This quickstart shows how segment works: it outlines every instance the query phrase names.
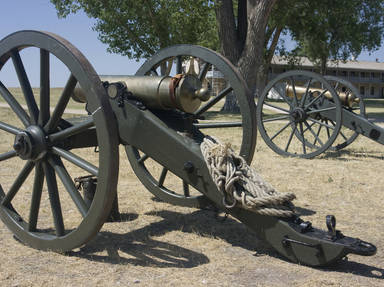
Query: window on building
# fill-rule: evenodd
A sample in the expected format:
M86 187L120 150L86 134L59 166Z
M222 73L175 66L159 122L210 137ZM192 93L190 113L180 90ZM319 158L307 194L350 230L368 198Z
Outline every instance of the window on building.
M361 72L360 74L361 78L365 78L365 72Z
M353 71L350 73L351 77L356 77L356 75L355 71ZM384 74L383 75L384 77Z
M347 77L347 71L342 71L342 75L343 77Z
M375 78L376 76L377 75L373 72L371 72L371 78Z
M365 94L365 88L366 87L362 86L360 88L360 94L364 96Z
M371 87L370 91L370 95L373 96L375 95L375 88L373 87Z

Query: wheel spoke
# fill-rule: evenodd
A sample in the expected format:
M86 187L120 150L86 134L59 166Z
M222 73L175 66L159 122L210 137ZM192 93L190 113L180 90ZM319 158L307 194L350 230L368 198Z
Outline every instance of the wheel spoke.
M57 182L55 173L53 169L47 162L43 162L43 167L46 178L47 185L48 189L49 197L53 219L55 227L57 237L63 236L65 233L65 231L63 219L61 205L58 190Z
M142 163L149 158L149 156L145 154L143 156L138 159L138 163Z
M50 63L49 52L45 50L41 49L40 52L40 111L38 119L38 123L41 127L45 125L49 119L50 113Z
M2 205L6 206L6 205L10 204L10 203L15 196L19 190L21 186L25 181L29 175L35 165L33 161L28 161L23 168L20 173L17 177L15 181L2 201Z
M344 139L346 142L348 139L341 130L340 132L340 134Z
M54 143L67 138L71 136L85 131L91 127L94 126L94 121L92 116L90 116L84 121L78 124L74 125L73 126L53 134L49 135L49 137L50 141Z
M292 122L289 122L279 130L275 135L270 138L271 141L273 141L273 139L286 129L291 123Z
M272 107L274 109L276 109L284 112L288 114L290 113L289 111L285 109L271 104L266 102L262 103L267 106Z
M292 104L292 103L284 93L280 93L280 92L279 88L275 88L275 92L276 90L277 92L280 96L292 109L296 107Z
M306 151L305 138L303 131L303 125L301 121L299 124L299 128L302 139L302 141L303 153L306 154Z
M150 71L150 75L151 74L154 76L158 76L158 74L156 70L154 69L156 68L152 68Z
M25 127L28 127L30 124L30 119L26 112L16 100L13 96L3 84L0 80L0 92L3 97L8 104L22 122Z
M194 113L194 114L196 117L200 115L205 112L217 103L227 95L234 90L229 85L228 87L221 91L218 95L211 99L207 102Z
M52 157L48 159L49 163L54 169L57 175L58 175L66 190L68 192L80 213L84 218L88 212L88 208L84 200L75 185L72 179L68 173L61 160L57 157Z
M328 127L326 127L326 128L328 139L330 138L330 132ZM326 121L326 122L328 126L328 121Z
M276 121L279 120L289 119L290 117L290 115L283 115L285 116L281 116L265 119L263 119L263 123Z
M308 130L309 126L311 128L314 124L315 126L315 123L311 123L311 125L309 125L305 130L304 128L304 133Z
M165 181L166 176L168 171L165 167L163 167L160 177L158 181L158 185L159 187L163 187L163 185Z
M324 90L320 95L316 97L307 105L306 105L304 109L306 110L311 106L324 97L325 93L329 90Z
M0 162L14 157L17 155L16 152L17 151L12 150L1 154L0 155Z
M335 128L322 122L309 117L308 120L309 120L316 123L328 128L333 129Z
M182 72L182 61L181 56L177 56L176 59L176 74L181 74Z
M186 197L190 197L190 195L189 186L187 182L183 180L183 188L184 196Z
M334 88L337 92L338 85L339 87L339 82L337 81L334 87Z
M320 125L319 127L317 135L312 129L310 125L305 121L304 123L309 131L310 131L315 138L315 140L314 145L315 145L317 141L318 141L321 146L323 146L323 144L319 137L319 134L321 127Z
M295 84L293 77L290 77L290 79L291 83L294 96L294 105L297 106L298 106L298 100L296 91Z
M307 84L306 90L304 95L302 97L300 103L300 107L304 107L304 105L306 100L307 94L308 96L309 89L312 79L313 78L310 78Z
M51 117L48 121L44 128L45 132L50 132L56 128L65 110L65 109L77 83L77 79L71 74L71 75L68 80L62 94L59 99L59 100L53 112Z
M0 121L0 129L10 133L16 135L21 132L23 131L13 126L6 123Z
M288 140L287 144L285 148L285 152L287 152L293 137L293 136L297 129L297 125L295 123L295 126L292 131Z
M42 192L44 179L44 174L42 166L39 162L35 168L35 175L33 188L31 202L29 217L28 231L36 231L38 217L40 206Z
M98 168L92 164L81 158L73 153L57 147L53 147L52 150L53 153L67 160L77 166L96 176L98 175Z
M215 122L211 123L196 123L192 125L200 129L209 128L223 128L238 127L242 127L242 122Z
M336 106L332 107L324 108L323 109L311 110L305 113L307 113L307 115L315 113L319 113L327 111L335 110L336 108Z
M207 73L211 66L211 64L209 63L205 63L202 68L198 76L199 80L202 81L203 81L203 80L206 76Z
M37 122L39 111L36 102L34 98L33 92L27 75L22 61L19 52L16 50L12 50L11 55L13 63L14 66L25 98L31 118L33 124L36 124Z
M312 145L316 145L318 138L318 137L320 134L320 132L323 126L321 125L320 124L317 132L317 136L315 138L314 144ZM316 123L311 123L314 124Z

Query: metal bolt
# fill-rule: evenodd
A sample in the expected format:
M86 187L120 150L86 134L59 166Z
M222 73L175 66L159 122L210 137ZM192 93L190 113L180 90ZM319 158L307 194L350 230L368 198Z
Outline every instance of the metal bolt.
M188 161L185 163L184 164L184 168L183 166L184 170L188 173L192 173L193 172L195 168L192 162Z
M18 142L13 145L14 150L18 153L22 150L22 144Z

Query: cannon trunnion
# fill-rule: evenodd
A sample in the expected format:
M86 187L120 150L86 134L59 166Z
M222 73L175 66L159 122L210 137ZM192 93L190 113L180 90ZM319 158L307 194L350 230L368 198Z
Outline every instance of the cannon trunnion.
M35 31L22 31L10 35L0 42L0 68L10 62L18 76L23 93L22 105L0 78L0 94L9 105L13 117L8 121L0 121L0 128L9 142L9 149L0 153L0 165L10 169L16 160L22 164L15 174L5 174L0 183L0 216L6 226L24 243L38 249L64 252L85 244L97 233L109 216L116 199L118 167L118 144L124 145L129 160L136 175L149 191L162 200L178 205L200 207L211 205L232 215L257 232L258 236L268 242L281 254L292 261L313 266L326 265L336 261L348 254L372 255L377 251L373 245L355 238L348 237L336 230L336 220L332 217L327 218L327 231L316 229L296 216L285 218L261 215L237 206L230 208L223 203L223 197L211 177L199 146L209 133L225 141L232 140L234 148L249 164L252 160L256 139L255 107L252 96L239 73L226 59L209 49L188 45L180 45L162 50L145 62L135 75L115 82L102 82L84 56L65 40L53 34ZM20 53L25 49L36 50L40 58L40 93L38 98L32 90ZM285 116L289 116L299 123L303 123L309 114L305 105L320 101L316 112L322 115L340 108L318 98L298 99L295 94L295 100L303 102L304 106L288 108ZM50 58L58 59L69 70L67 84L57 98L50 87ZM240 114L228 122L220 118L221 108L227 97L235 98L240 107ZM92 190L87 190L86 197L79 192L80 181L92 180ZM171 172L181 183L180 189L168 185L166 179ZM86 116L73 115L75 104L84 106ZM336 104L339 100L329 83L327 88ZM199 64L197 70L190 68L195 60ZM335 116L334 121L339 123L340 117ZM84 172L86 177L79 177ZM25 184L30 179L31 185Z

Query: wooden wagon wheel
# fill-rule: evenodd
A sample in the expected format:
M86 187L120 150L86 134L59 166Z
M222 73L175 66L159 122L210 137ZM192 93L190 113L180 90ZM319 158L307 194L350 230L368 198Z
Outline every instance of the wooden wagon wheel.
M22 31L9 35L0 42L0 69L13 69L19 80L22 93L19 97L0 77L0 89L1 99L9 104L10 109L2 113L9 113L8 118L2 117L0 124L1 137L7 144L7 148L0 151L1 186L0 191L0 217L7 227L24 243L38 249L57 251L67 251L82 245L92 238L100 229L109 213L116 191L118 168L118 140L116 123L107 97L99 77L84 56L70 43L58 36L50 33L35 31ZM98 183L94 199L90 207L85 203L72 178L84 173L98 177ZM88 116L80 118L66 113L71 105L71 95L77 83L86 91ZM57 99L55 89L50 87L57 72L50 69L54 60L68 72L68 79L65 87ZM27 71L24 56L36 52L36 58L40 59L38 71ZM31 88L29 75L40 75L40 94ZM97 145L99 152L93 154L93 160L87 160L88 153L81 153L79 147L94 149ZM76 121L71 120L77 117Z
M343 108L354 113L359 116L366 118L365 108L365 104L363 99L355 86L350 82L346 80L333 76L328 76L323 76L332 86L335 90L337 94L342 93L347 93L348 95L352 95L358 99L359 99L359 102L354 104L350 107L344 105ZM344 148L351 144L360 134L355 131L353 131L343 126L342 126L339 133L338 137L330 148L331 149L336 151ZM331 121L328 122L332 125L335 124Z
M359 116L366 118L365 109L365 104L358 91L356 87L354 86L348 81L334 76L327 75L323 77L335 90L340 99L343 93L345 95L350 99L358 99L358 103L354 101L351 101L350 106L346 104L342 103L342 108L351 112ZM359 133L346 127L342 124L338 136L333 143L329 148L329 150L337 151L343 149L349 145L358 137ZM331 119L326 117L323 117L319 120L326 125L335 126L335 122ZM307 145L313 148L316 148L310 142L306 142ZM319 82L319 86L324 90L323 84ZM330 137L329 127L327 132L327 136Z
M194 126L202 132L216 137L223 142L231 142L233 148L250 163L252 159L256 142L256 124L254 115L255 109L253 99L242 78L231 63L219 54L209 49L191 45L177 45L160 51L143 64L136 74L137 76L150 75L158 76L163 75L173 76L184 73L194 73L202 83L210 88L213 96L191 115L195 120ZM132 146L126 146L126 152L134 171L140 180L149 191L162 200L178 205L187 206L202 207L209 203L204 196L197 192L192 192L191 187L180 179L170 176L167 168L154 162L149 164L151 159ZM222 110L226 97L232 97L238 104L241 111L237 114L226 113ZM180 182L180 187L172 186L175 181ZM230 117L230 121L222 119L223 115ZM166 182L169 176L170 185ZM153 143L156 144L156 138Z
M332 145L339 133L341 126L342 109L339 97L334 89L324 78L317 74L306 71L289 71L278 76L269 83L258 100L256 113L259 130L262 137L267 145L278 154L289 156L308 158L314 157L324 152ZM331 119L334 125L329 124L324 121Z

